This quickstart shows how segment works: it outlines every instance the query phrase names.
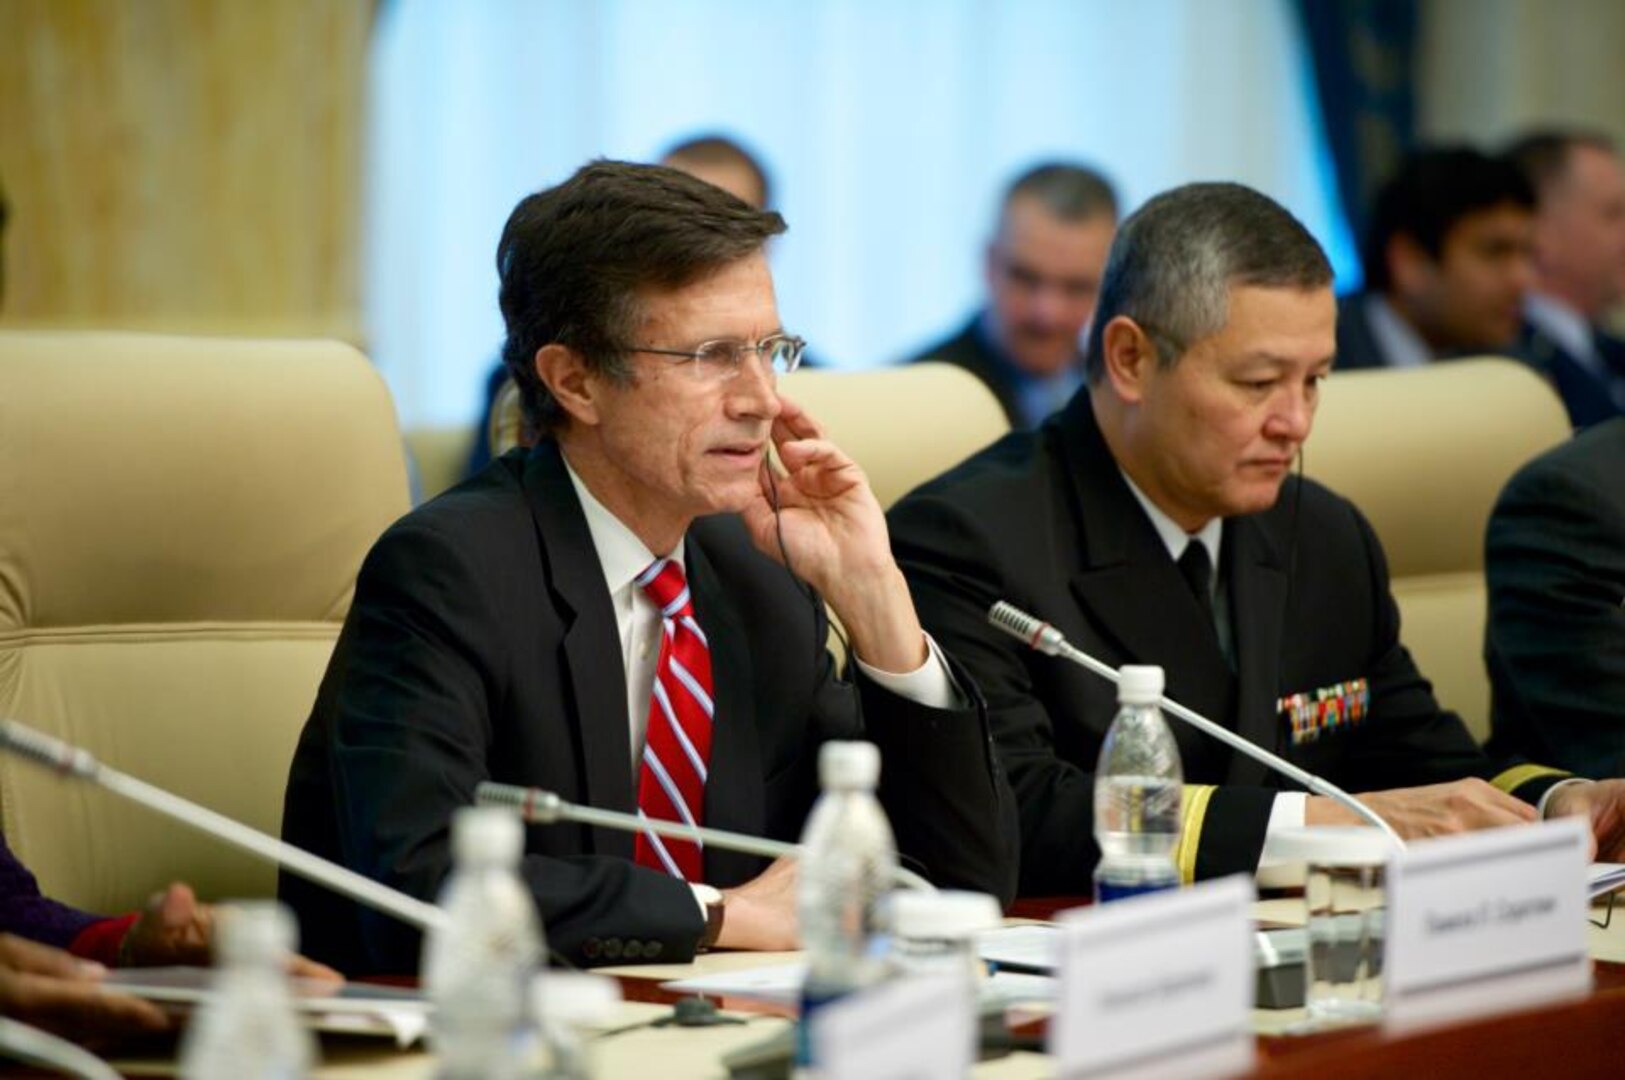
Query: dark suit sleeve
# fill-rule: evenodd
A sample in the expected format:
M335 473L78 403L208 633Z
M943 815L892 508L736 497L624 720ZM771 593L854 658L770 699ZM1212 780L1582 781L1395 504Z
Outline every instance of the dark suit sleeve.
M1053 721L1032 677L1031 652L987 625L986 611L999 598L1031 602L1008 589L1000 556L978 524L958 508L929 497L913 497L893 511L891 518L893 545L910 586L923 625L973 680L984 698L998 758L1008 776L1016 803L1020 844L1019 893L1023 895L1077 894L1086 891L1098 853L1093 834L1093 774L1058 754Z
M973 890L991 894L1006 906L1015 898L1018 863L1016 802L994 751L986 704L968 672L949 659L953 677L969 700L959 709L932 709L894 694L859 676L866 736L880 748L883 762L881 796L895 831L903 861L941 887Z
M1625 724L1620 715L1625 702L1625 496L1596 488L1586 477L1549 460L1517 477L1506 489L1490 520L1485 549L1490 608L1485 647L1494 693L1494 751L1512 756L1528 756L1596 778L1625 776Z
M393 528L370 554L359 578L354 606L322 691L331 725L326 750L339 845L346 865L412 896L434 900L451 868L449 824L455 810L473 803L476 784L491 777L493 757L500 753L506 689L500 577L476 572L469 555L423 522ZM551 947L575 964L616 959L588 954L587 939L638 940L643 955L677 962L691 956L703 930L703 917L686 884L613 856L546 857L526 855L521 869L537 901ZM385 916L362 915L366 952L378 971L413 970L417 935Z

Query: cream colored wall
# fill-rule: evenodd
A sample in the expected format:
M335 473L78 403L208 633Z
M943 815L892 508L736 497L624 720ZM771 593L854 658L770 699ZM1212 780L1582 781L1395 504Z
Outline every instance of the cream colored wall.
M111 326L222 333L320 335L359 340L358 223L366 49L373 7L368 0L0 0L0 173L12 210L6 241L6 293L0 319L10 326Z
M1466 139L1498 144L1514 136L1521 128L1538 123L1565 123L1599 128L1625 144L1625 4L1615 0L1424 0L1421 11L1418 100L1420 130L1425 137Z

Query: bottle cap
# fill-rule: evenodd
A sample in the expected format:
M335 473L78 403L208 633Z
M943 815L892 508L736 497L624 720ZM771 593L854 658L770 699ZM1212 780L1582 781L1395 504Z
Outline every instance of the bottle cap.
M955 890L947 890L934 893L919 891L898 891L891 898L894 936L905 938L963 939L999 927L1003 915L996 899L984 893Z
M452 851L457 863L470 862L516 864L523 850L523 827L517 814L508 808L475 806L457 809L452 821Z
M1124 665L1119 670L1119 689L1118 696L1120 704L1145 705L1154 705L1159 703L1165 687L1163 668L1155 665Z
M220 905L215 936L216 945L222 964L226 966L252 966L271 965L280 973L286 957L295 950L297 943L297 925L290 911L276 901L247 901Z
M871 743L858 741L829 741L821 747L819 759L819 773L821 785L826 789L872 789L877 785L881 764L878 748Z

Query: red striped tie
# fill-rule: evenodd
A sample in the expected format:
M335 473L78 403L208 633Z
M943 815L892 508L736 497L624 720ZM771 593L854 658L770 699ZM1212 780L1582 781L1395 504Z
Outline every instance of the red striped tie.
M703 796L711 743L713 707L711 662L706 637L696 621L682 566L672 559L658 559L635 579L661 612L663 634L652 693L638 792L639 815L697 826L703 823ZM636 837L636 861L691 882L703 881L701 844L643 831Z

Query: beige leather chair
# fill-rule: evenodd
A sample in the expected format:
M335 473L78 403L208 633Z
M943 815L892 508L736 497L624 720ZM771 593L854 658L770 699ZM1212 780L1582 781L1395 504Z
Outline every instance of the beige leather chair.
M1525 365L1507 359L1487 358L1434 364L1421 369L1338 372L1328 381L1305 453L1305 472L1349 499L1367 515L1384 546L1402 619L1402 637L1443 705L1459 712L1481 742L1488 732L1489 688L1482 657L1487 595L1483 575L1483 543L1488 517L1502 485L1521 464L1571 434L1564 406L1547 382Z
M420 499L425 501L445 491L460 481L468 461L473 431L470 425L413 428L405 433L404 441L416 467Z
M781 380L780 389L824 425L830 438L863 468L882 506L887 508L918 485L934 477L1008 432L1009 423L995 396L977 377L956 366L943 363L923 363L857 372L814 370L798 371Z
M179 338L136 333L0 333L0 716L15 718L87 748L106 763L273 834L278 831L288 762L347 607L361 558L382 529L408 507L404 460L391 402L381 379L361 355L340 343ZM14 851L36 871L47 894L95 911L124 911L171 879L188 879L208 898L272 894L274 869L171 821L93 788L62 782L27 763L0 756L0 823Z

